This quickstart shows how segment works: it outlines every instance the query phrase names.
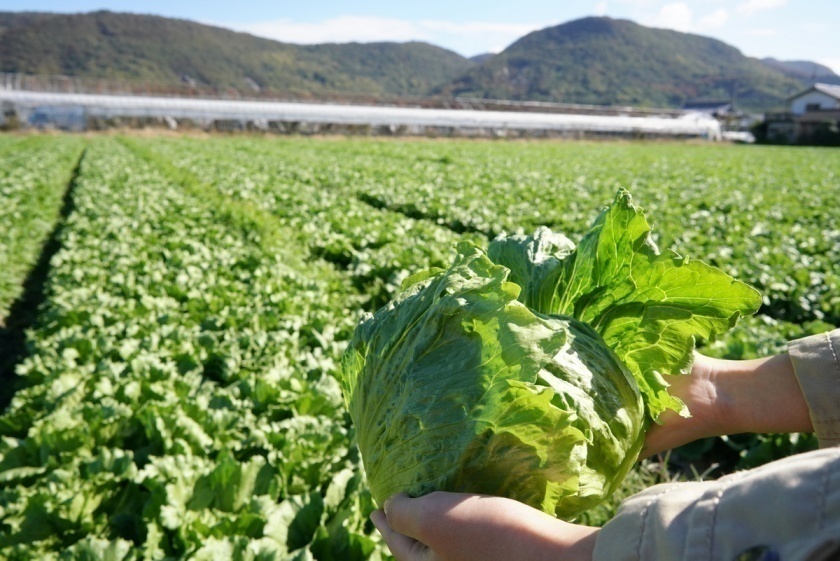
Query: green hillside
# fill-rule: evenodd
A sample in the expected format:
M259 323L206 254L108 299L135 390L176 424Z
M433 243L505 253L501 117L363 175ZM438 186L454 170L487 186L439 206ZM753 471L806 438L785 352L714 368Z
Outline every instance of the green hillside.
M836 75L831 69L823 65L810 61L793 60L789 61L778 60L773 58L764 58L761 62L799 81L805 86L810 86L813 82L818 82L832 84L840 84L840 76Z
M439 92L447 94L491 98L601 104L624 104L658 106L679 106L687 100L709 99L729 99L734 88L739 104L749 108L770 108L783 104L786 98L802 88L801 83L755 59L745 57L739 50L718 40L669 30L647 28L626 20L592 17L574 21L528 34L494 57L470 70Z
M161 17L100 11L86 14L0 13L0 71L101 79L135 80L176 87L186 82L201 87L221 90L233 88L242 92L265 90L304 97L335 94L352 95L472 96L486 98L601 104L678 107L688 100L729 100L735 92L739 106L762 111L781 107L790 95L802 89L810 79L801 73L808 64L753 59L721 41L696 35L644 27L630 21L591 17L530 33L497 55L483 55L469 59L451 51L422 42L300 45L280 42L188 21Z
M453 52L425 43L402 43L330 44L306 46L283 43L188 21L154 16L102 12L66 15L52 14L0 13L0 71L33 74L58 74L91 78L142 80L163 84L181 84L185 76L204 86L245 90L253 86L300 94L345 93L381 94L423 94L433 87L450 80L473 65L471 61Z

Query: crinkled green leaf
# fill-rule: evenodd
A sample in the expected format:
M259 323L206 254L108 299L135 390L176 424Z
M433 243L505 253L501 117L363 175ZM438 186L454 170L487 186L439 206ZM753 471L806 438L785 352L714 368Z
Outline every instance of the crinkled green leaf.
M686 373L690 370L696 338L710 339L732 328L739 318L756 312L761 303L759 292L708 264L682 257L671 251L660 253L650 237L651 229L641 211L634 205L628 192L620 190L613 204L600 214L576 248L570 252L563 248L551 255L552 246L544 242L550 235L541 229L531 238L510 238L492 242L490 251L502 264L524 271L522 283L529 288L524 302L539 312L572 316L591 325L634 374L652 418L666 409L683 410L683 403L668 394L664 374Z
M559 516L570 517L601 500L635 459L641 444L642 405L632 377L595 332L572 319L538 315L517 300L519 286L507 281L508 269L493 264L479 249L466 242L458 245L459 256L448 271L410 288L400 298L361 322L345 356L342 382L374 499L379 503L397 491L419 496L434 490L484 493L507 496Z
M561 264L563 259L575 249L574 243L563 234L553 232L545 227L539 227L532 236L516 235L496 238L488 247L488 256L494 263L501 264L510 269L509 280L522 288L518 299L536 312L547 313L556 306L552 303L556 297L555 288L562 270Z

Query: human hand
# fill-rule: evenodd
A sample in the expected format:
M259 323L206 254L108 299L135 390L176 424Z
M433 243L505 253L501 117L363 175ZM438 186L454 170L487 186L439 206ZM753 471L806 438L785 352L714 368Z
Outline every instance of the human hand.
M374 511L370 517L398 561L490 561L497 560L514 561L518 559L533 561L590 561L598 529L567 523L514 500L483 495L436 492L417 498L410 498L403 494L396 495L385 501L384 510Z
M684 401L691 415L688 419L672 411L665 412L648 430L641 457L646 457L701 438L748 432L812 432L813 428L806 403L788 355L782 354L767 358L736 361L711 358L697 353L690 375L665 376L670 385L668 392Z

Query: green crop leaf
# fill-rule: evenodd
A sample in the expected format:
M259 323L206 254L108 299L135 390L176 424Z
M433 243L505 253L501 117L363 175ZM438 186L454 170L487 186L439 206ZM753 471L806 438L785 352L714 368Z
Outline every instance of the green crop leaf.
M329 532L323 528L319 528L319 532L310 548L315 558L321 561L363 561L370 558L376 546L375 542L366 536L351 532L342 526L337 526Z
M213 471L199 479L196 484L191 498L186 507L195 510L206 508L210 506L228 512L237 512L250 501L253 496L267 494L277 485L274 473L262 457L257 456L244 463L239 463L229 452L225 451L220 454Z
M318 492L305 495L298 495L289 497L281 503L277 509L270 515L264 529L265 536L286 547L289 552L303 548L310 544L320 525L324 509L324 504L321 496Z
M333 514L338 511L345 499L349 490L357 488L359 484L360 474L350 469L346 469L334 474L333 478L324 494L324 503L325 509L328 513Z
M682 402L668 394L664 375L687 373L691 367L696 338L712 339L734 326L739 317L755 313L762 302L760 294L749 286L706 264L684 258L671 251L660 253L650 237L651 228L627 191L620 190L613 204L601 213L573 252L564 247L557 251L543 240L552 239L544 228L531 238L500 240L491 245L491 255L496 255L501 264L530 272L522 281L528 289L525 303L541 313L573 316L591 325L634 374L652 419L668 408L685 413Z
M410 287L402 296L360 324L344 358L343 388L356 428L372 495L379 504L397 491L419 496L436 489L505 495L559 516L570 517L602 500L635 460L641 444L643 409L632 377L595 332L574 319L539 315L517 300L520 288L507 280L508 270L491 262L479 249L465 242L458 245L459 256L449 271Z
M89 537L75 544L65 552L68 558L83 561L121 561L131 558L132 543L128 541L120 539L111 541Z
M563 271L562 262L565 257L574 251L574 243L563 234L553 232L545 227L539 227L532 236L523 236L519 235L499 238L491 243L488 248L488 256L494 263L501 264L510 269L509 280L522 288L518 299L536 312L547 313L555 308L556 286L559 281L558 277Z

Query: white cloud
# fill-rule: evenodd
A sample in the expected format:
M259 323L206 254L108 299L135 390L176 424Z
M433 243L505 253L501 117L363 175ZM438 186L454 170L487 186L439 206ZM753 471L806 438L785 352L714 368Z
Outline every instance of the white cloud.
M225 27L284 42L303 44L388 41L402 42L415 40L426 41L437 44L451 43L453 37L479 45L506 45L532 31L546 27L550 24L514 24L478 21L461 23L439 20L427 20L413 21L384 17L344 15L317 22L298 22L288 19L236 24L224 24Z
M726 9L722 8L705 16L699 20L699 26L704 29L714 29L724 26L729 19L729 13Z
M605 16L607 13L607 1L601 1L596 4L594 8L594 14L598 16Z
M720 8L701 17L696 19L688 2L672 2L663 5L655 15L645 18L641 18L641 23L648 26L672 29L684 32L706 32L720 28L729 22L731 15L728 9ZM705 6L709 5L707 0Z
M658 3L659 0L618 0L618 2L624 4L628 4L637 7L647 7L652 5Z
M691 10L688 5L682 2L675 2L664 5L655 16L644 21L645 24L654 27L667 28L686 32L692 29L692 20L693 16Z
M742 34L744 35L756 37L765 37L775 35L778 33L778 30L773 28L756 28L754 29L746 29L742 30Z
M787 5L787 0L748 0L739 5L737 9L738 13L748 16L752 15L758 12L781 7Z
M840 57L836 58L823 58L817 59L817 62L830 68L835 74L840 75Z
M512 36L517 38L537 29L545 28L549 25L525 24L510 24L490 22L475 22L457 23L445 21L433 20L422 20L416 23L420 28L438 32L469 35L484 35L491 34L497 36Z

